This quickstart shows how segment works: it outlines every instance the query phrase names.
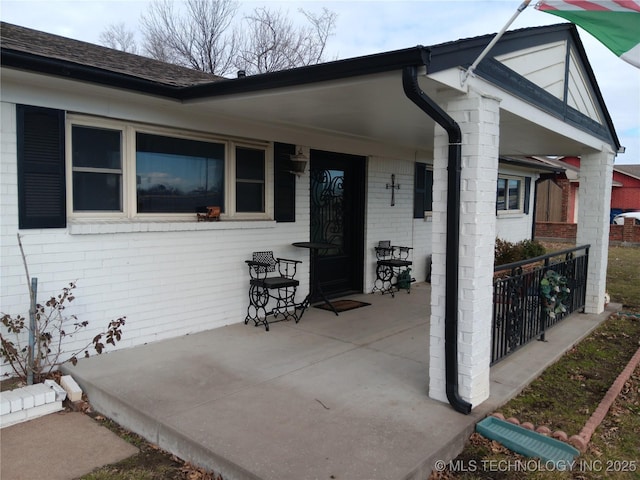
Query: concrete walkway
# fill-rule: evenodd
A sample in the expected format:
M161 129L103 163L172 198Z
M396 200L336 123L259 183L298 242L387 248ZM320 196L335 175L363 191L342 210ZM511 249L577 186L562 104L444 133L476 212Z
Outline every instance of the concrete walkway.
M188 461L220 473L225 480L238 479L288 480L325 479L373 480L426 479L435 461L455 458L478 421L511 398L553 361L606 318L610 311L602 315L575 314L547 332L547 342L534 342L492 368L491 398L467 416L455 412L449 405L428 398L429 318L430 284L415 284L410 294L352 296L373 304L338 315L311 307L298 325L288 322L274 323L269 331L239 324L86 359L64 369L78 381L96 410Z
M78 412L58 412L4 428L0 432L2 448L0 448L0 479L5 480L34 480L38 479L57 480L68 480L82 476L101 466L114 463L136 454L138 449L95 421L85 414Z

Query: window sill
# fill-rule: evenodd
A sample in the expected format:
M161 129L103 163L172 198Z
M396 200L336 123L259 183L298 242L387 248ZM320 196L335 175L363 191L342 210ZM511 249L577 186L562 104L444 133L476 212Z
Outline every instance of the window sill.
M68 220L68 230L71 235L83 235L152 232L173 232L196 231L224 230L255 229L274 228L276 223L274 220L227 220L211 222L198 222L194 220L141 220L137 219L127 220L99 220L93 219L79 220Z
M525 216L524 212L521 210L517 211L513 210L515 211L498 211L497 213L497 217L500 218L512 218Z

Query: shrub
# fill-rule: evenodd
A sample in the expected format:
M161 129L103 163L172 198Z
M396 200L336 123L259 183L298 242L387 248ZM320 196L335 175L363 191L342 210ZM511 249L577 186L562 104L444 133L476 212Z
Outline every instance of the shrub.
M105 349L105 343L115 346L122 336L122 328L125 324L125 317L110 321L106 329L96 335L82 347L71 351L64 351L64 341L88 326L88 321L79 321L75 315L64 315L65 306L74 300L75 283L70 283L59 295L50 297L44 305L36 302L35 293L31 286L26 260L19 234L18 241L24 264L32 306L33 323L19 315L14 316L1 312L0 323L4 328L4 332L0 330L0 358L11 366L16 376L26 383L41 382L63 363L70 362L75 365L79 355L89 356L89 347L99 354ZM26 346L24 342L27 335L31 340Z
M532 240L525 240L515 243L504 240L497 237L495 247L495 258L494 262L495 266L507 264L543 255L546 253L544 246L539 242Z
M545 248L539 241L529 240L528 239L521 242L523 251L524 259L532 258L543 255L547 252Z
M75 284L71 282L59 295L53 296L43 305L39 303L35 305L33 330L30 328L28 320L19 315L14 317L3 313L0 322L7 330L7 335L0 334L0 358L10 364L14 372L25 383L33 377L33 382L38 383L45 379L63 363L70 362L75 365L79 355L89 357L89 346L99 355L105 348L105 343L114 345L121 340L122 333L121 329L125 324L125 316L109 322L106 330L98 334L83 347L71 352L63 350L65 338L70 338L82 329L88 326L89 321L79 321L75 315L67 316L63 314L66 304L73 301ZM33 353L29 344L22 344L24 330L33 338Z

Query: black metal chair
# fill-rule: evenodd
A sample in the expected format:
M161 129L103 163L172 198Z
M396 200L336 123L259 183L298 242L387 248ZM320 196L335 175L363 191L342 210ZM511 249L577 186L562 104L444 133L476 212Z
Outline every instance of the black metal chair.
M409 258L412 247L396 246L392 246L388 240L378 242L378 247L375 247L377 260L376 277L372 293L379 291L383 294L390 292L393 298L397 290L404 289L410 294L411 283L415 281L411 276L411 268L412 262Z
M299 281L294 278L296 273L297 265L302 261L279 258L274 258L272 251L253 252L252 260L244 261L249 265L250 278L249 303L245 324L250 320L254 321L255 326L264 325L266 330L269 331L269 323L267 319L270 315L274 318L273 322L288 320L293 318L297 324L304 312L304 306L295 302L295 296Z

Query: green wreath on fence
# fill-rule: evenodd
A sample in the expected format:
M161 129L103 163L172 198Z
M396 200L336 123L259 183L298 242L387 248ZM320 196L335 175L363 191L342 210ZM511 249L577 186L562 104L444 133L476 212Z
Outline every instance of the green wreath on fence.
M567 313L567 305L570 293L567 277L553 270L548 270L544 275L540 283L540 293L542 297L545 310L550 318L555 318L557 314L563 313Z

